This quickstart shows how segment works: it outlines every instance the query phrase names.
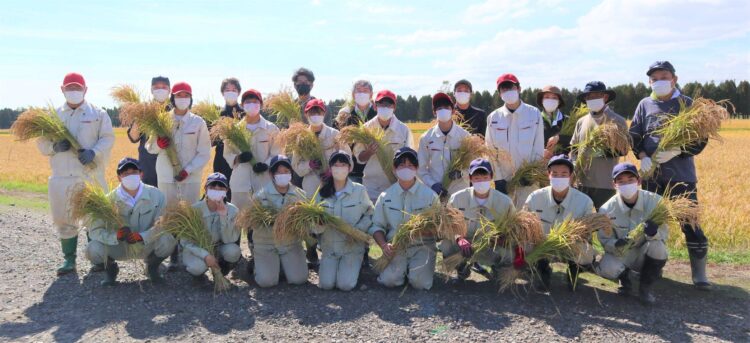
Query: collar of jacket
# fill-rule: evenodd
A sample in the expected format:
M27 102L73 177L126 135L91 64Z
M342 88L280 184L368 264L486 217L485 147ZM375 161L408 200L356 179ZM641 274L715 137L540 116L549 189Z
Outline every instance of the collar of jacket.
M268 127L269 121L266 120L263 116L264 115L259 114L260 119L259 120L256 124L250 124L246 122L247 117L244 117L243 119L245 123L246 127L248 125L255 125L258 127L256 128L267 129Z
M417 178L413 186L407 190L404 190L401 186L399 182L398 181L393 185L397 185L398 195L405 193L403 192L407 192L413 195L415 194L422 183Z
M458 125L454 120L452 124L451 128L446 136L454 136L456 133ZM442 137L444 136L442 131L439 126L439 124L435 124L434 129L434 135L437 137Z
M478 198L475 193L474 188L475 187L471 187L470 198L470 205L473 205L478 207L481 206L488 208L492 208L491 203L493 203L494 196L493 191L494 190L490 188L488 196L484 205L480 205L477 200Z
M571 199L575 190L572 186L568 188L568 192L563 200L559 205L561 207L564 209L570 208ZM555 200L553 195L553 191L550 185L544 188L548 190L548 198L547 207L552 208L558 206L557 202Z
M140 187L139 194L136 199L135 207L142 201L151 201L150 193L147 188L148 186L142 182ZM125 202L119 197L119 192L125 192L125 189L123 189L121 184L114 190L116 201L123 203Z

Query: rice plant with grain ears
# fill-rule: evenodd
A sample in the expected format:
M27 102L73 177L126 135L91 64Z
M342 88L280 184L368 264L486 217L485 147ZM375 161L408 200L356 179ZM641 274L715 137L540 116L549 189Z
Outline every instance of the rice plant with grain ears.
M338 139L341 145L362 144L365 148L374 143L377 147L375 155L379 162L385 175L392 184L397 181L393 171L392 159L395 153L391 147L385 135L385 131L379 128L370 128L361 123L355 127L354 125L346 126L341 130Z
M410 214L409 219L398 228L390 243L393 247L394 253L401 253L405 252L408 246L412 244L421 242L423 238L447 239L452 241L459 236L465 236L467 232L467 226L462 212L456 208L450 207L444 205L436 204L417 214ZM390 263L391 259L384 255L374 263L374 268L381 273Z
M235 148L240 152L252 152L252 141L253 135L251 131L246 128L246 121L243 119L235 119L227 117L222 117L214 123L210 131L210 136L213 141L221 140ZM257 162L254 156L250 162L252 166Z
M70 143L72 151L77 151L83 148L73 134L67 128L64 123L60 118L55 108L50 105L46 108L36 107L32 107L21 113L12 125L10 131L18 140L24 142L32 139L43 138L53 142L58 142L66 139ZM97 165L93 162L85 166L89 169L95 169Z
M442 179L442 183L445 187L447 189L453 181L450 179L449 174L453 171L463 171L468 170L471 161L478 158L486 158L490 156L491 152L485 143L483 138L478 135L471 135L462 139L458 148L451 152L451 158Z
M305 239L312 233L319 234L323 232L312 232L318 229L331 229L336 230L346 236L348 241L352 243L368 243L371 237L366 233L356 229L339 217L327 212L322 202L318 198L317 193L308 199L298 201L284 208L276 218L273 229L274 237L275 241L285 244Z
M651 134L660 138L656 152L667 151L673 149L685 150L692 146L711 139L723 141L719 131L723 123L730 118L729 107L734 111L734 106L727 100L716 101L704 98L697 98L693 100L692 105L688 106L684 101L680 100L680 110L676 115L672 116ZM655 160L652 168L645 173L644 177L651 177L658 166Z
M540 187L546 187L549 183L549 179L547 173L547 169L546 162L542 159L530 162L526 161L523 162L516 171L511 179L508 183L508 190L509 194L513 193L517 188L522 186L522 180L524 180L530 185L536 184Z
M575 170L582 174L589 170L594 158L610 156L626 156L631 146L630 136L625 128L619 126L613 122L606 122L597 126L586 133L583 140L572 145L571 148L575 155Z
M205 227L200 209L194 208L187 202L183 200L167 208L157 224L158 227L168 233L172 234L176 239L189 241L201 248L206 250L211 255L216 256L214 241L210 233ZM222 292L230 289L232 285L230 281L226 279L219 268L211 267L210 271L213 277L215 292Z
M590 112L586 105L582 103L572 109L567 120L564 121L559 134L565 136L572 137L575 130L576 124L579 120Z
M328 164L324 156L324 151L321 143L316 134L307 126L301 123L294 123L288 128L281 131L279 137L286 154L298 156L303 160L311 161L316 160L320 161L324 172L328 170Z
M652 211L648 215L645 220L628 233L629 242L623 249L623 254L627 253L630 249L643 243L645 239L645 221L651 221L660 226L665 225L672 231L679 232L683 223L690 224L693 228L698 224L700 213L700 207L696 202L689 198L689 194L685 193L673 196L669 196L671 189L667 189Z
M221 117L221 110L219 106L215 104L210 100L206 99L198 102L191 107L191 112L203 118L206 123L210 126L217 122Z
M91 183L85 183L71 189L71 218L75 221L81 221L86 223L91 230L91 226L98 222L107 230L113 233L117 232L120 228L128 226L120 212L117 202L114 198L107 195L103 188ZM131 258L139 257L144 247L143 243L136 243L134 244L127 244L127 256Z
M278 93L270 94L264 102L264 107L267 111L276 116L276 124L282 126L291 126L293 123L302 122L302 109L300 103L295 99L293 91L289 88L282 88Z
M268 206L264 206L260 201L253 199L247 208L241 210L235 220L235 225L243 231L248 232L258 228L272 227L279 212L277 209Z

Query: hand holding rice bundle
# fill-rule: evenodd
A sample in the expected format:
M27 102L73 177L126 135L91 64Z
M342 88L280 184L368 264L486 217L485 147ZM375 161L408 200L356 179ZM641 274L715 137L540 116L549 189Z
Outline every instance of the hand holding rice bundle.
M356 144L361 144L367 147L373 144L377 145L376 155L385 175L392 184L397 181L393 171L392 159L395 153L386 139L384 130L377 128L370 128L361 123L355 127L354 125L346 126L341 130L338 139L340 145L347 144L347 145Z
M491 154L491 150L485 143L484 139L478 135L470 135L462 139L457 150L451 152L451 158L441 182L445 189L448 189L453 181L450 177L451 172L467 170L470 164L474 159L481 158L488 158Z
M280 132L279 137L286 154L298 156L304 160L311 161L316 160L321 162L322 166L322 172L328 171L328 165L324 156L324 151L321 143L316 134L305 125L301 123L295 123Z
M700 209L699 205L689 197L690 193L685 193L670 197L671 190L668 189L657 203L651 213L647 216L646 221L650 221L659 226L666 224L672 229L679 230L683 223L689 223L692 227L696 227L699 219ZM629 242L622 250L623 254L627 254L629 250L638 245L645 239L645 223L641 223L628 233Z
M238 150L240 153L252 151L252 141L253 135L251 131L246 128L246 121L243 119L235 119L227 117L222 117L215 122L211 128L210 132L210 136L213 141L221 140L226 142ZM257 162L254 156L250 161L250 165L255 165Z
M623 156L627 154L631 146L630 137L627 131L613 122L606 122L597 126L586 134L584 139L571 147L574 152L576 157L575 162L575 170L579 173L584 173L591 167L594 157Z

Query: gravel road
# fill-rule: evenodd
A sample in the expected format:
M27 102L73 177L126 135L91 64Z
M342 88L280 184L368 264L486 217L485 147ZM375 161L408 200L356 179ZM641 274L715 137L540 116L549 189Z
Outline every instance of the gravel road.
M57 278L52 270L60 261L59 245L50 227L50 219L46 212L0 205L0 274L4 275L0 284L0 341L172 341L352 341L390 342L397 341L516 341L520 342L553 341L750 341L750 272L746 266L712 265L710 276L721 284L709 293L694 290L686 283L690 268L683 262L669 262L665 273L667 277L655 287L659 302L652 308L641 306L634 298L622 298L613 293L614 284L588 274L576 293L569 292L563 281L564 275L558 265L552 293L522 292L518 294L498 293L496 287L478 275L459 287L446 285L439 276L432 291L422 292L411 289L385 289L377 285L374 274L365 275L359 288L349 293L317 290L317 274L310 272L310 284L263 289L243 280L232 280L239 287L226 294L214 295L211 287L195 288L186 272L169 273L166 285L153 286L144 278L142 264L121 263L120 284L111 288L99 287L102 274L87 274L89 263L82 257L86 239L79 241L79 274Z

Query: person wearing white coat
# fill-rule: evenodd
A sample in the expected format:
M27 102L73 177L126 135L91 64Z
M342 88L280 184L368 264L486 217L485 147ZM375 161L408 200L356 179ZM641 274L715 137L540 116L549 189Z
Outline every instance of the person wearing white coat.
M178 82L172 88L171 102L173 107L172 113L174 124L171 139L167 137L150 137L145 147L149 153L157 154L156 168L158 188L164 193L168 206L182 200L186 201L192 204L198 201L201 189L202 173L210 158L211 143L206 123L202 118L189 111L192 104L192 90L189 84L182 82ZM166 150L169 146L174 146L176 150L181 169L176 174ZM179 260L177 248L170 258L169 270L177 270Z
M453 153L458 149L463 139L470 136L469 132L453 121L453 114L455 107L453 100L449 95L439 92L434 95L432 99L433 114L437 120L437 124L425 132L420 138L418 152L419 165L418 174L423 183L429 187L444 200L449 196L469 186L468 170L448 170ZM448 174L449 184L443 184L444 174Z
M496 84L504 105L491 113L487 120L488 124L485 139L487 146L498 151L497 155L492 159L495 171L495 188L507 194L507 182L511 179L518 168L525 162L534 162L543 158L545 146L544 137L544 122L540 111L535 107L524 103L520 98L521 87L517 78L512 74L503 74L497 80ZM522 180L521 187L517 187L513 194L509 194L514 200L516 208L521 208L529 194L540 186ZM505 160L499 156L503 152L510 156L510 161Z
M48 193L53 225L61 242L62 251L64 255L64 264L56 270L58 275L76 272L76 250L78 238L79 224L73 221L70 215L70 203L71 189L86 182L94 183L107 190L104 173L114 141L111 120L106 112L90 104L84 99L87 89L83 76L77 73L70 73L65 76L61 89L66 99L66 104L56 109L56 114L62 121L81 146L81 150L77 151L71 150L71 142L66 140L54 142L44 138L37 139L37 146L42 154L49 157L52 172L48 182Z

